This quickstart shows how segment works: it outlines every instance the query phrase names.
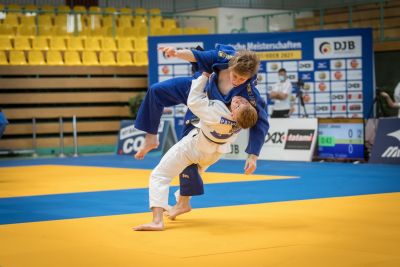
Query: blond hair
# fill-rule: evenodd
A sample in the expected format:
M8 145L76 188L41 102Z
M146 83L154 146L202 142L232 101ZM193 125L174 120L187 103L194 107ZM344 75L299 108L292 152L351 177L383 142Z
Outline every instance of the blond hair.
M258 119L258 114L256 110L253 106L249 105L246 105L241 108L240 109L237 115L236 121L237 121L238 126L242 128L243 129L245 129L253 127L256 123Z
M246 50L241 50L236 53L229 61L229 69L242 76L246 76L251 77L257 74L259 69L260 61L258 57L255 52Z

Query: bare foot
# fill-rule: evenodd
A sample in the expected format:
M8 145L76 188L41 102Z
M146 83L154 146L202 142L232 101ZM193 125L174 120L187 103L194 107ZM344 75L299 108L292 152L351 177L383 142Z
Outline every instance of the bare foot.
M171 220L175 220L176 217L180 215L191 211L191 207L190 204L185 205L181 205L177 204L170 209L164 212L165 215Z
M153 149L157 148L159 145L158 137L157 134L146 134L145 136L145 140L138 152L134 155L135 159L139 160L143 159L146 154Z
M164 226L162 222L158 223L152 222L151 223L140 225L133 228L134 231L160 231L164 230Z
M172 206L168 205L164 212L163 213L164 216L168 216L168 211L172 209Z

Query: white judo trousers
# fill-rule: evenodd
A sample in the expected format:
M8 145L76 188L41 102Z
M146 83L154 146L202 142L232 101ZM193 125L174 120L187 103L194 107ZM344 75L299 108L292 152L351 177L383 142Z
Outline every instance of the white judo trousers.
M163 157L158 165L152 172L150 176L149 196L150 208L155 207L161 207L167 210L168 206L168 200L170 184L173 178L178 176L186 167L192 164L198 164L200 168L200 171L207 169L207 167L218 161L222 154L214 150L215 152L208 151L201 146L204 142L202 134L198 128L194 128L191 132L172 147L168 151Z
M218 160L223 153L229 153L231 148L230 144L234 141L237 136L236 122L234 121L230 110L223 102L216 100L209 100L204 90L209 77L201 76L192 82L191 89L188 98L187 104L189 109L201 120L193 125L198 128L193 129L190 133L169 149L155 169L151 172L149 193L150 207L161 207L167 210L168 206L169 185L172 179L177 176L188 166L192 164L197 164L202 172Z

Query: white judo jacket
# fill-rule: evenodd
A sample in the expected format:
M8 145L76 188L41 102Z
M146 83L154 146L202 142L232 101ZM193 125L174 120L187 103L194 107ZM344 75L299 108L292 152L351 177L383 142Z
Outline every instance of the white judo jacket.
M221 153L228 153L232 150L230 144L234 142L240 129L240 128L234 120L231 112L227 106L222 101L216 100L210 100L207 96L204 90L209 78L203 75L192 81L192 84L188 98L187 103L188 108L200 119L199 122L193 123L194 126L199 129L198 149L202 150L203 152L210 153L216 152Z

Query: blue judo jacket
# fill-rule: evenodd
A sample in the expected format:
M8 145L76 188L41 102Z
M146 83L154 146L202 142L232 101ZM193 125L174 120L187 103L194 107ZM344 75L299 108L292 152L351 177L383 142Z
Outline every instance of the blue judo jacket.
M257 109L258 115L258 120L255 126L250 129L249 142L245 152L249 154L259 155L269 129L268 114L266 102L261 97L259 92L256 87L257 81L257 75L255 75L244 83L234 88L226 95L221 94L218 88L218 75L220 70L228 69L229 60L236 54L236 50L231 46L218 44L215 49L206 51L192 50L192 51L197 62L194 64L197 71L201 72L216 73L211 78L206 88L209 98L222 101L227 104L229 104L234 96L241 96L245 98Z

